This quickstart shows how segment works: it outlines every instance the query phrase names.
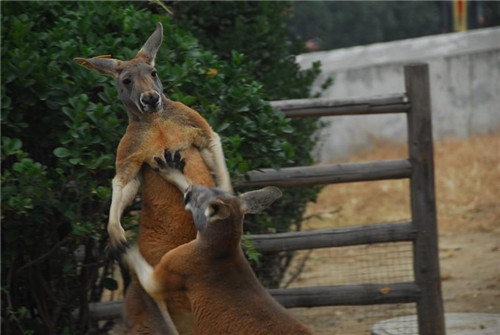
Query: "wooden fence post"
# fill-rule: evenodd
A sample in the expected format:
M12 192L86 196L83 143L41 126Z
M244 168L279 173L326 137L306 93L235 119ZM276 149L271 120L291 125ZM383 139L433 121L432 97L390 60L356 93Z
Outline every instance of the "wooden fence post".
M445 335L444 313L441 289L437 227L437 214L435 198L434 170L429 75L429 69L427 64L413 64L404 67L406 90L411 102L411 108L408 114L408 135L409 153L412 170L410 182L412 221L418 233L414 245L414 264L415 280L422 293L417 302L419 335Z

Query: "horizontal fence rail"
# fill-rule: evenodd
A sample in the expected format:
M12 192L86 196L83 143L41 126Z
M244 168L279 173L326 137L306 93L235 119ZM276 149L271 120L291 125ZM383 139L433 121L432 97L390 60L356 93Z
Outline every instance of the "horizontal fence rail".
M246 180L238 186L246 187L255 187L270 186L287 187L311 185L339 183L376 180L409 178L411 174L411 162L407 159L395 159L382 161L325 165L302 167L290 167L278 169L265 169L248 171L242 177Z
M96 321L107 320L111 320L120 317L122 309L123 304L123 300L117 300L113 301L109 301L96 303L89 303L89 314L91 319ZM77 309L72 312L72 317L76 319L79 314L79 309Z
M398 283L378 283L347 285L312 287L306 287L279 289L268 289L269 293L281 304L286 308L330 306L361 305L407 303L416 302L420 297L420 291L416 284L412 282L402 282ZM89 311L90 315L93 320L104 320L113 319L119 316L122 308L122 301L111 301L109 302L93 303L89 304ZM79 310L73 311L73 317L78 317Z
M310 231L289 232L285 233L265 234L252 235L250 238L256 250L262 253L310 249L349 246L367 244L395 242L412 241L417 237L417 229L409 222L374 224L361 226L326 229Z
M287 116L292 118L299 117L311 117L332 116L351 115L374 114L401 113L406 113L410 108L410 104L407 95L403 94L397 94L367 98L349 99L344 100L323 98L309 99L301 99L277 101L273 101L270 103L272 107L281 111Z
M328 306L362 305L406 303L416 302L420 296L420 291L416 284L412 282L403 282L401 283L379 284L337 285L335 286L311 287L305 287L281 289L270 289L269 291L274 298L280 302L285 308L307 307Z
M410 241L416 240L417 231L411 222L399 222L395 223L383 223L352 227L336 228L311 231L290 232L284 233L251 235L250 239L256 250L262 253L333 247L349 246L367 244ZM268 291L286 308L298 307L333 306L415 302L419 292L414 283L394 283L392 284L371 284L349 285L297 288L273 289ZM114 319L120 315L123 301L111 301L89 304L89 312L93 320L103 320ZM72 314L75 318L79 315L77 310Z

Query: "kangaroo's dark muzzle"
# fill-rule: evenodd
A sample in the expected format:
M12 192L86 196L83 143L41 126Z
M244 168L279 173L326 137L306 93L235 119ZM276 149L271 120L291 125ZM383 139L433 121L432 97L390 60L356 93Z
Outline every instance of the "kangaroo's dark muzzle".
M160 110L161 104L161 97L159 93L155 91L147 91L149 92L145 92L140 95L140 101L143 112L155 112L159 110Z

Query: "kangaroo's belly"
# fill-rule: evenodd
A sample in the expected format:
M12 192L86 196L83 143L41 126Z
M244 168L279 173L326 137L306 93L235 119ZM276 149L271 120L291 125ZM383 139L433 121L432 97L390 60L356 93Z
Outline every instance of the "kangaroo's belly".
M153 265L157 264L163 255L168 251L195 238L196 232L191 213L184 208L183 194L174 186L166 181L150 168L145 166L142 173L143 177L142 186L142 204L141 221L138 240L140 250L146 260ZM215 186L214 181L199 152L196 148L192 147L181 151L186 163L184 173L191 183L209 186Z
M139 250L147 262L153 266L157 264L166 252L194 239L197 233L193 223L191 212L185 210L183 195L176 187L166 181L145 163L142 169L142 207L138 241ZM179 150L185 162L184 174L190 183L208 186L215 186L214 180L198 149L192 146L180 145L166 141L163 148L150 146L150 157L162 155L165 148L172 151ZM172 318L180 334L192 334L193 328L193 316L190 310L190 305L185 292L174 292L167 301L167 305ZM125 300L126 308L132 302ZM148 315L142 315L147 319ZM143 313L147 313L147 308Z

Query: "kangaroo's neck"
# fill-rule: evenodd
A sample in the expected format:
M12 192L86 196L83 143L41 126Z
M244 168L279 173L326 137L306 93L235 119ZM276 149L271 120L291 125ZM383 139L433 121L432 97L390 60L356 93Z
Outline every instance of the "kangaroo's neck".
M241 248L240 241L241 243L241 229L229 229L228 231L218 232L204 232L204 234L200 234L197 239L199 250L208 256L212 258L216 258L231 257L239 253Z

